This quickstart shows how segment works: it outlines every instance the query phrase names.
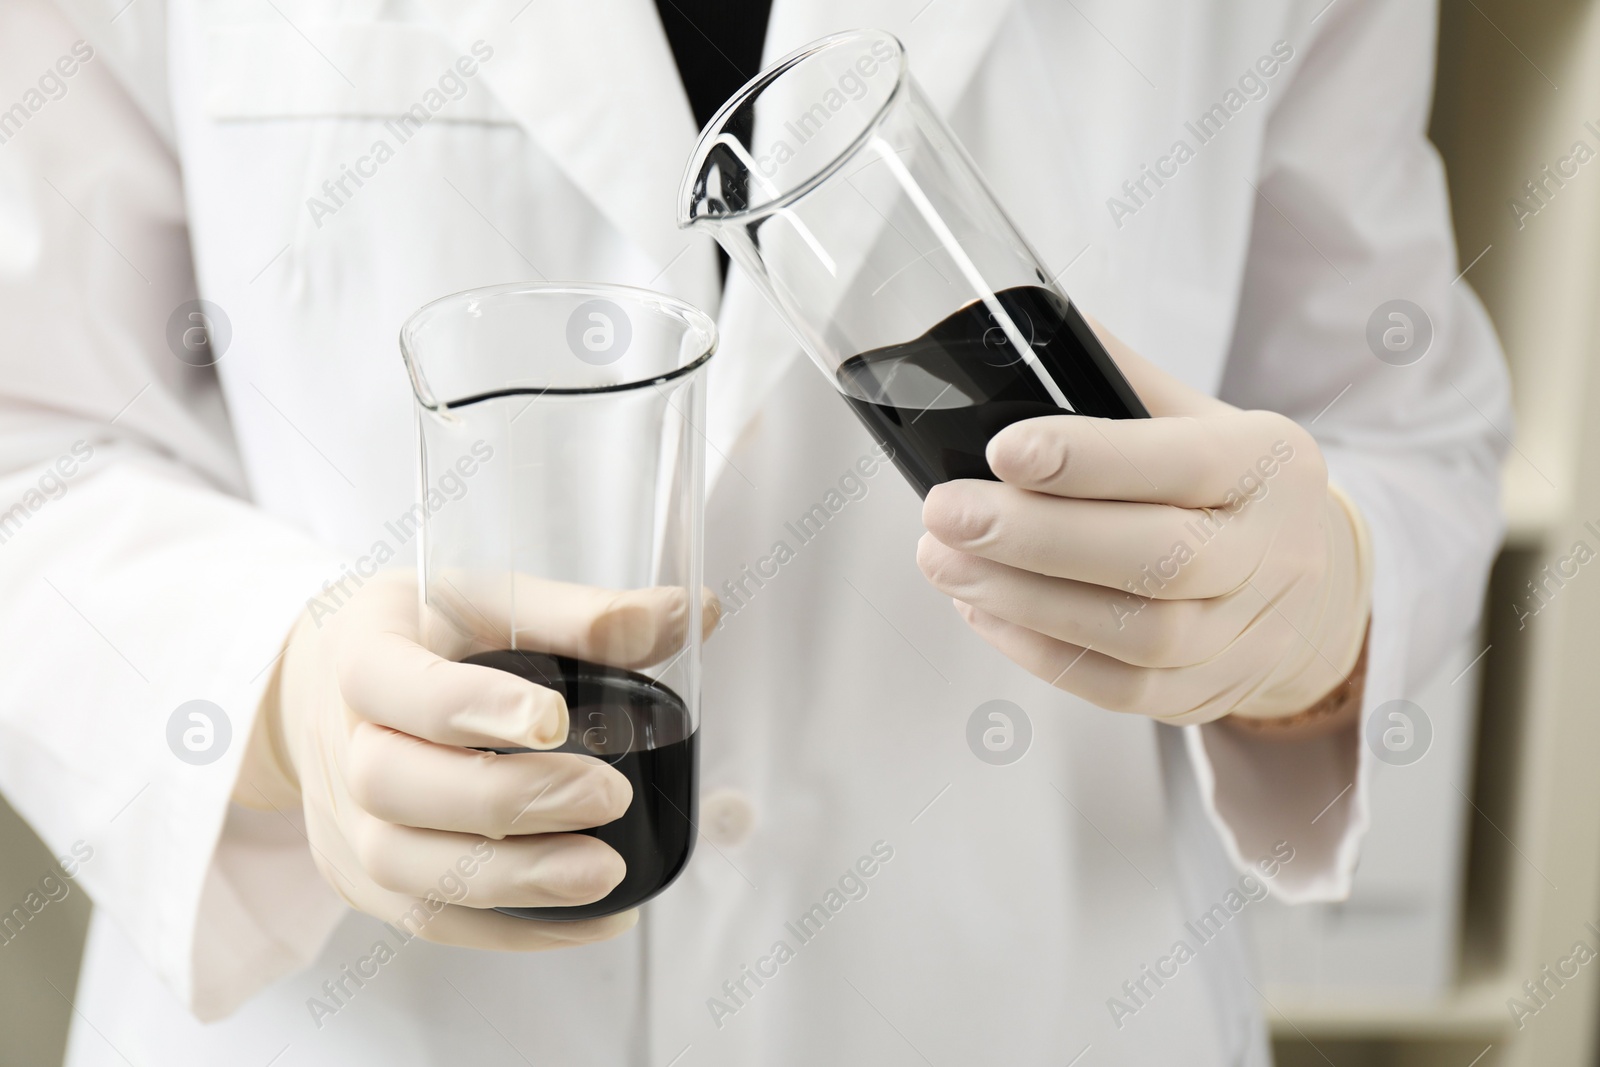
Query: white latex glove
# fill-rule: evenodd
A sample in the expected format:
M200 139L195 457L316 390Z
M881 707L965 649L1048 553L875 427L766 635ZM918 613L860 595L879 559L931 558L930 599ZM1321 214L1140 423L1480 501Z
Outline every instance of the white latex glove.
M621 881L626 865L613 848L590 836L565 832L609 823L624 814L633 794L628 779L601 760L578 754L481 752L473 747L550 749L568 738L568 711L560 694L500 670L452 660L507 645L491 640L436 655L418 643L418 598L414 574L395 570L376 575L319 627L307 613L293 629L251 740L234 800L254 808L302 805L309 845L320 872L349 905L391 923L426 907L429 919L411 930L428 940L469 947L527 951L607 939L634 926L637 911L584 921L538 922L484 910L499 906L564 906L598 901ZM630 668L659 663L683 647L687 612L682 590L667 588L621 592L526 579L519 584L519 646ZM473 601L485 630L507 630L504 606L484 597ZM707 632L718 617L714 597L704 605ZM451 904L446 889L465 885L464 894ZM529 618L529 603L540 604L539 617Z
M1164 373L1099 329L1103 340L1155 418L1113 421L1069 415L1016 422L990 440L986 459L1001 481L961 480L937 486L925 499L918 563L932 585L951 596L972 628L1018 665L1099 706L1178 724L1206 722L1231 714L1256 720L1289 716L1310 708L1346 682L1363 646L1369 611L1370 553L1360 514L1328 481L1326 465L1311 434L1287 417L1266 411L1244 411L1198 392Z

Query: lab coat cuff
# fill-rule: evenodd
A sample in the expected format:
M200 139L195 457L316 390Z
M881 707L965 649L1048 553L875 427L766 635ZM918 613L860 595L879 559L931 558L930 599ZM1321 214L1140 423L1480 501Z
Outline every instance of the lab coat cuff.
M314 867L299 808L281 807L256 811L231 801L264 694L275 675L290 630L324 580L338 573L338 561L330 558L290 567L270 603L261 603L252 614L260 623L251 630L252 659L269 665L234 697L235 721L229 773L215 781L227 791L207 795L208 861L201 872L193 914L185 1003L200 1021L214 1021L232 1013L256 992L314 960L348 909Z
M293 839L305 862L285 864L282 842L236 835L245 824L230 817L232 795L263 692L294 620L341 563L330 548L160 460L106 446L105 466L77 484L7 545L0 586L16 598L6 639L20 645L20 619L42 619L61 627L91 617L105 647L79 657L65 675L52 665L13 660L0 696L24 699L47 693L49 715L1 712L0 777L21 813L58 852L80 837L93 852L76 876L98 908L115 922L180 1002L207 1018L226 1011L294 965L310 961L331 927L303 835ZM224 750L210 761L186 739L204 724L178 713L194 702L210 720L208 740ZM243 855L257 852L255 892L240 892ZM49 566L56 588L25 577ZM306 920L306 935L284 941L284 930ZM77 709L108 705L96 720ZM285 942L272 954L261 946L273 939Z
M1265 879L1269 893L1286 904L1343 901L1350 895L1362 841L1370 823L1365 746L1358 721L1335 733L1302 741L1255 737L1216 723L1182 728L1205 812L1217 830L1226 855L1239 871L1255 873L1263 860L1284 858L1286 845L1293 857L1281 863L1275 876Z
M301 812L258 812L234 804L229 811L202 889L193 953L195 982L189 1008L198 1019L207 1023L229 1016L259 989L313 961L349 910L318 872L307 846Z
M1281 841L1295 849L1295 857L1267 882L1270 894L1287 903L1336 902L1350 897L1362 843L1372 819L1368 786L1375 760L1364 730L1376 707L1404 690L1408 659L1414 647L1409 635L1416 622L1417 595L1406 579L1415 568L1406 559L1406 513L1362 463L1330 453L1330 472L1366 524L1367 542L1360 547L1371 570L1367 672L1359 717L1344 728L1326 736L1295 740L1256 738L1220 723L1182 728L1204 807L1229 858L1241 871L1253 869Z

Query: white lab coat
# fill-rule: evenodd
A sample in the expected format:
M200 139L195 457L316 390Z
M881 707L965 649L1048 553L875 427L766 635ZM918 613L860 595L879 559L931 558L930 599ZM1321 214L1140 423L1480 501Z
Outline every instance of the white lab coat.
M96 902L67 1061L71 1064L699 1064L936 1063L1261 1065L1268 1054L1229 887L1280 841L1295 853L1266 884L1284 900L1334 900L1347 892L1367 814L1356 738L1270 745L1104 713L1029 677L975 637L915 569L919 501L892 470L878 473L803 546L785 527L838 485L870 441L738 272L721 299L710 242L675 231L673 196L696 131L650 0L479 3L144 0L9 0L0 12L0 69L32 78L85 38L95 55L15 117L0 159L0 511L20 502L0 547L0 789L54 849L92 848L76 877ZM254 709L286 631L308 597L372 547L413 500L413 418L394 336L423 301L471 286L535 276L656 286L717 312L724 339L711 374L708 576L719 589L787 540L795 557L746 595L706 653L702 842L688 871L626 937L579 950L516 957L408 943L382 965L370 962L383 926L343 908L316 875L293 819L230 808L228 797ZM1190 384L1308 422L1371 527L1377 566L1367 706L1410 693L1472 624L1499 526L1495 473L1509 408L1496 339L1456 262L1441 166L1427 141L1433 6L1396 0L1151 0L1130 4L1033 0L776 0L766 46L769 59L827 31L874 24L903 36L917 74L1069 293L1135 348ZM167 350L167 319L197 288L231 320L232 341L214 370L186 367ZM1397 297L1426 308L1436 333L1428 356L1409 368L1379 362L1364 339L1371 310ZM1013 700L1032 720L1031 750L1009 767L980 763L965 743L968 715L991 699ZM215 764L176 760L164 739L172 709L194 698L225 708L235 741ZM387 127L481 39L493 53L405 144ZM1257 100L1229 90L1280 40L1292 49ZM876 846L865 897L827 895ZM805 941L788 926L817 904L844 905ZM1204 145L1184 126L1220 103L1229 121ZM1231 917L1214 939L1185 926L1217 904ZM45 471L81 440L93 455L56 480ZM1171 175L1129 197L1146 163ZM322 184L361 171L335 203ZM1162 963L1181 939L1195 958Z

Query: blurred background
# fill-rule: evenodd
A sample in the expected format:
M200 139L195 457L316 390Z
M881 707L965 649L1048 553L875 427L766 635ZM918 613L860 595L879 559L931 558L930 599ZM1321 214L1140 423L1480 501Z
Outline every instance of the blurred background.
M1461 267L1493 317L1510 363L1516 395L1517 437L1503 476L1509 534L1492 576L1480 634L1418 699L1435 732L1427 758L1406 766L1377 766L1374 825L1352 899L1341 906L1266 911L1254 932L1280 1064L1393 1067L1594 1067L1600 1007L1600 966L1566 962L1578 941L1600 951L1600 869L1600 654L1600 583L1589 578L1576 545L1600 551L1600 423L1587 416L1600 407L1596 308L1600 274L1600 4L1578 0L1443 0L1438 82L1430 133L1449 171Z
M1482 297L1501 334L1515 382L1518 429L1504 478L1509 534L1491 581L1481 632L1417 701L1433 730L1425 759L1376 767L1374 823L1352 900L1339 906L1261 910L1255 928L1263 995L1282 1067L1600 1067L1600 959L1556 984L1541 969L1566 967L1578 941L1599 950L1600 872L1600 578L1600 567L1555 566L1581 543L1600 555L1600 422L1585 415L1600 408L1600 318L1600 3L1595 0L1442 0L1438 91L1430 130L1449 171L1463 274ZM79 888L30 919L25 935L0 943L0 1067L47 1067L60 1063L90 903ZM22 902L56 861L0 800L0 911Z

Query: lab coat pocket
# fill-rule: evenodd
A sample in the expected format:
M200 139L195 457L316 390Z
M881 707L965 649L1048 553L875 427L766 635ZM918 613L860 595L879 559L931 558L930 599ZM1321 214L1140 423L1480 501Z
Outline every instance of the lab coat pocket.
M431 121L512 124L512 118L476 77L481 64L492 58L493 49L480 40L464 54L431 28L396 22L346 23L298 28L282 21L213 27L207 35L206 113L219 121L338 117L392 119L407 115L417 125Z
M406 184L388 175L418 169L392 160L472 156L474 144L485 137L505 137L516 124L479 72L493 57L493 48L481 40L463 49L428 27L399 22L327 23L274 21L210 26L207 32L202 110L233 152L244 154L259 172L251 184L294 214L286 218L297 242L324 228L330 218L363 199L394 204ZM372 197L363 192L371 181L392 186L387 196Z

